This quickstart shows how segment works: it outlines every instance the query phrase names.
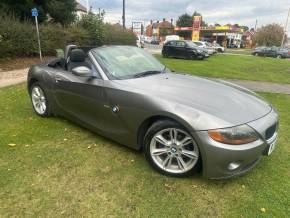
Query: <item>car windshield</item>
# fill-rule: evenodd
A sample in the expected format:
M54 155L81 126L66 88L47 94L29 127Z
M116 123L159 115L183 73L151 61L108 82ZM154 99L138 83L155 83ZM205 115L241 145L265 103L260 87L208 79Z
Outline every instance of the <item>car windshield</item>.
M200 42L194 42L197 46L201 46L204 45Z
M131 46L114 46L110 47L105 47L96 49L92 52L94 56L97 60L102 66L105 70L106 73L110 79L128 79L133 78L160 73L163 73L165 66L160 63L157 59L143 50L139 48Z
M188 46L191 47L197 47L197 45L192 41L186 41Z

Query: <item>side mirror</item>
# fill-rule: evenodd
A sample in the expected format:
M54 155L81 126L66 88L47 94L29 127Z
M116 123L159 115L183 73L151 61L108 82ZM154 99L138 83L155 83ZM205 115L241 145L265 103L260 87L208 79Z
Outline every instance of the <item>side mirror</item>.
M87 67L83 66L78 66L80 67L76 67L72 69L72 73L77 76L84 77L89 77L93 75L93 74L92 70Z

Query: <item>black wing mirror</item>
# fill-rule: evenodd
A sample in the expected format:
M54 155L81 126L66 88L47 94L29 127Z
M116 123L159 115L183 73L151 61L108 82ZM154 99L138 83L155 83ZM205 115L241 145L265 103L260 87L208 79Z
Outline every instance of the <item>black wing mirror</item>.
M93 75L93 74L92 70L87 67L83 66L78 66L80 67L76 67L72 69L72 73L77 76L85 77L89 77Z

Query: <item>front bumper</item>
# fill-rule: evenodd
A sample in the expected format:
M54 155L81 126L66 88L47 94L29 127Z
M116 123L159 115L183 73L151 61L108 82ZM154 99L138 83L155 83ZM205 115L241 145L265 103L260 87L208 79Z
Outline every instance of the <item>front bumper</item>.
M270 144L277 140L278 122L278 115L273 109L269 114L257 120L247 123L251 127L256 130L260 137L260 139L254 142L246 144L240 145L229 145L220 143L215 141L209 137L207 131L203 131L195 132L197 135L196 139L197 139L202 156L203 170L203 176L207 178L214 179L222 179L240 175L245 173L255 166L255 165L263 155L267 155ZM269 138L269 129L274 126L275 128L272 134Z

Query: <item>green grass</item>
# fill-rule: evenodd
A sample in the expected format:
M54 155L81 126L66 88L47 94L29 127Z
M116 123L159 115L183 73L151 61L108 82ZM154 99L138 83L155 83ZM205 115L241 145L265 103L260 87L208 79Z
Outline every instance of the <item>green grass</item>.
M289 114L290 96L274 94L262 94L275 105L281 116L281 128L279 140L276 149L270 157L264 157L253 170L241 177L229 180L215 181L206 180L197 175L193 177L179 179L162 176L154 171L149 167L142 154L110 141L77 126L61 118L50 118L46 119L36 116L32 110L24 85L9 87L0 90L0 217L287 217L290 213L290 173L289 169L290 157L290 118ZM262 212L260 208L265 208L267 212Z
M243 54L250 55L252 51L252 49L230 49L226 48L225 52L227 53L238 54Z
M203 61L185 60L180 59L164 58L157 56L158 59L172 70L179 72L183 72L199 76L220 78L231 79L252 80L257 81L263 81L281 83L290 83L290 61L284 59L280 60L273 58L268 58L247 56L227 55L215 55Z

